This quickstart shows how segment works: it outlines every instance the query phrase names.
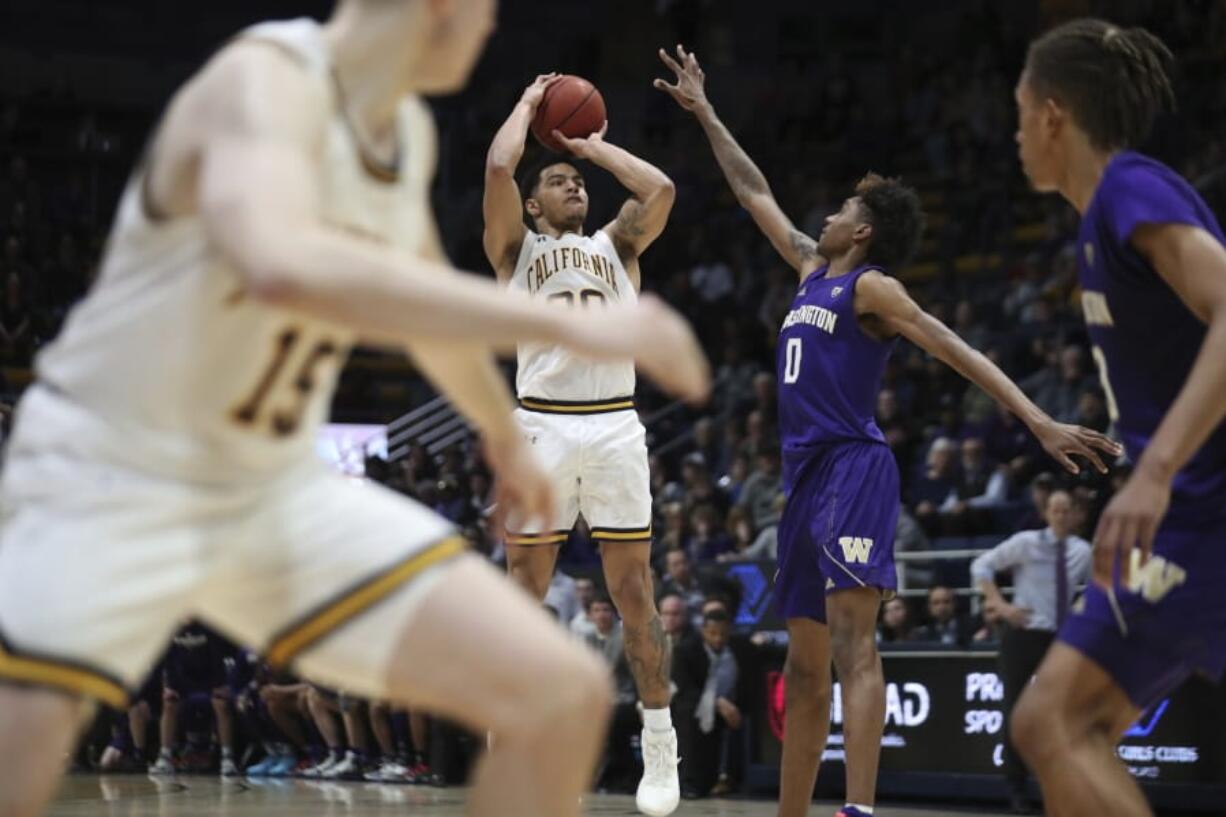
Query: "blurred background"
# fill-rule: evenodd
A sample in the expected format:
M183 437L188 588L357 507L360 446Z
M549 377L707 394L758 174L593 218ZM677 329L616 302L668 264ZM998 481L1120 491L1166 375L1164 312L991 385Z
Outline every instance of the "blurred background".
M548 70L579 74L596 83L609 106L609 140L647 158L675 179L678 197L668 228L642 260L644 289L656 291L691 318L718 373L712 404L697 410L674 405L641 385L640 411L648 427L656 514L655 561L662 587L682 597L692 619L713 596L731 606L736 630L754 638L740 701L749 716L734 765L721 771L739 787L769 780L779 737L771 730L772 675L780 654L769 604L774 528L780 509L773 363L776 332L794 294L795 279L733 199L695 122L650 84L665 73L655 49L681 42L698 53L716 109L767 176L786 212L813 236L866 170L899 176L920 190L929 219L921 253L907 269L895 270L921 304L998 363L1052 417L1107 431L1109 421L1079 314L1074 254L1075 214L1061 199L1029 193L1016 158L1013 88L1030 38L1055 23L1088 13L1153 30L1176 52L1179 111L1160 122L1147 149L1196 183L1221 215L1226 197L1226 3L1219 0L859 0L855 2L692 0L503 1L496 33L466 93L431 101L439 127L440 158L433 199L446 247L458 267L490 276L480 245L482 177L487 144L527 83ZM0 397L10 406L30 381L32 357L91 285L120 191L172 90L235 31L260 19L328 15L328 0L214 0L198 3L0 0ZM903 513L897 543L903 572L902 606L882 626L882 643L913 647L923 625L933 625L932 588L949 588L964 624L954 642L934 645L967 656L922 669L930 704L947 693L954 711L927 709L943 731L911 738L911 745L955 746L937 771L993 775L1000 738L989 697L970 710L969 675L990 673L1000 623L982 620L969 578L968 560L1016 531L1043 526L1043 503L1055 487L1071 491L1076 531L1087 538L1126 465L1108 475L1059 473L1025 429L957 375L904 342L892 358L878 402L878 419L903 472ZM335 423L374 426L381 455L362 461L373 434L332 433L330 457L419 499L460 523L479 548L500 559L500 535L485 526L490 481L466 428L401 357L360 351L346 369L334 406ZM1150 779L1200 785L1226 782L1226 753L1219 729L1203 739L1180 733L1176 743L1199 746L1196 762L1137 764ZM586 168L593 203L589 230L608 221L625 197L606 173ZM597 554L580 528L562 554L570 578L599 576ZM1222 722L1220 688L1187 706L1187 725ZM940 752L894 757L885 751L883 773L932 766ZM357 439L357 459L337 439Z

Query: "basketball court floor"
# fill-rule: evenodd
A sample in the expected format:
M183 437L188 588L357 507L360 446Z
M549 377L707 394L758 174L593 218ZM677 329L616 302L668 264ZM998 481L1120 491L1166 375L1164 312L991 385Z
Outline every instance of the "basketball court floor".
M355 783L325 783L294 780L257 783L253 781L227 781L206 777L156 778L141 776L110 776L78 775L67 778L47 817L241 817L392 817L458 817L463 814L465 790ZM762 801L703 800L683 802L676 817L775 817L775 803ZM880 817L934 817L951 814L985 817L1002 812L969 811L940 806L922 807L897 807L887 804L876 809ZM593 795L584 799L588 816L637 815L632 797ZM815 803L810 813L817 817L832 817L841 803Z

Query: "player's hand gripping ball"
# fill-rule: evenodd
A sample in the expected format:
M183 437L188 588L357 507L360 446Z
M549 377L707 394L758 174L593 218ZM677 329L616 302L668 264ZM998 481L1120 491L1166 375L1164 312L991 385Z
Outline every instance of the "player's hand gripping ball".
M563 75L550 83L546 89L531 124L532 133L540 143L550 150L560 153L568 152L566 146L553 135L555 130L568 139L584 139L604 129L607 113L601 93L588 80L572 75Z

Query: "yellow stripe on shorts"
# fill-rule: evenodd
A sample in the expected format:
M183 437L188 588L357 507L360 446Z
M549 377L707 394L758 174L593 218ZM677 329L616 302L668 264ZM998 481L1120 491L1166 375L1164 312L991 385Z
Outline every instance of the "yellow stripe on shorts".
M640 529L619 529L594 527L590 530L592 539L608 541L633 541L648 540L652 538L652 528L650 526Z
M464 540L458 536L447 538L328 602L316 611L307 615L301 622L290 626L283 634L274 638L267 651L266 658L274 667L284 667L304 650L387 597L430 567L460 555L468 548Z
M98 672L68 663L48 658L19 656L7 650L0 641L0 681L45 687L94 699L118 709L126 708L128 700L127 691L119 682Z
M508 532L506 536L506 544L520 546L562 544L569 538L569 531L554 531L548 532L517 534Z

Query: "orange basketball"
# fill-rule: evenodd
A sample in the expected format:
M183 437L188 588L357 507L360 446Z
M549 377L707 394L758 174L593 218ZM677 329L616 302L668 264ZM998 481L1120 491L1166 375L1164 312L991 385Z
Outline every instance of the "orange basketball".
M572 75L562 75L547 88L531 125L531 130L538 141L547 148L555 152L565 152L564 148L553 138L552 131L556 129L568 138L583 138L600 130L607 117L605 105L601 94L588 80Z

